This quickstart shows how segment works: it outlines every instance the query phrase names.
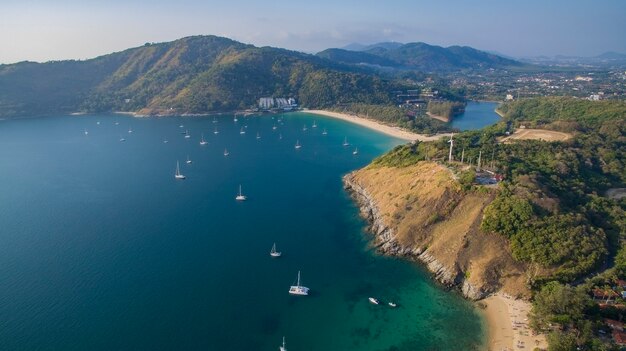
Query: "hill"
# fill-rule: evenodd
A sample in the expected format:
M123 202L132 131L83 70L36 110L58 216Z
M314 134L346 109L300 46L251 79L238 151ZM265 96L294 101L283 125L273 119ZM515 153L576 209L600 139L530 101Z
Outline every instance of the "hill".
M151 44L83 61L59 61L43 63L24 62L10 65L0 65L0 117L28 116L42 114L75 112L128 111L150 114L191 113L204 113L249 108L262 96L293 97L306 107L319 108L350 102L389 103L392 83L355 68L303 53L268 47L255 47L217 36L193 36L166 43Z
M465 46L451 46L447 48L419 42L406 44L394 43L383 43L360 47L359 51L354 51L338 49L327 49L316 55L327 58L338 62L351 64L360 63L390 67L401 69L411 69L426 72L446 72L455 70L470 69L479 70L493 68L503 68L523 65L519 62Z

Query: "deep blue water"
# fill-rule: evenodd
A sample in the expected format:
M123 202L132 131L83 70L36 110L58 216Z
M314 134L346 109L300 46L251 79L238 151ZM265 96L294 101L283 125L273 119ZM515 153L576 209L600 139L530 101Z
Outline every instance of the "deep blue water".
M494 102L483 102L472 101L468 102L464 113L454 117L450 123L452 127L457 128L463 131L470 130L479 129L498 122L500 118L498 114L494 112L494 111L499 104Z
M276 350L284 334L289 350L472 350L483 346L483 323L475 309L455 293L442 291L417 264L376 255L367 246L369 238L358 210L342 188L341 175L363 166L401 141L344 122L301 113L284 115L284 124L277 123L276 116L250 117L234 122L232 116L202 117L135 118L121 115L61 116L0 122L0 350ZM290 297L287 292L299 269L312 294L308 297ZM398 302L398 309L369 304L368 296ZM187 179L179 182L173 176L177 159ZM268 253L274 241L284 257L272 260ZM249 200L243 203L234 201L239 183ZM210 145L199 146L201 132ZM186 140L180 132L188 129L192 137ZM293 148L297 139L304 146L298 151ZM345 135L353 146L342 146ZM245 124L247 134L238 134ZM184 164L188 154L193 164ZM351 154L356 145L360 154ZM317 119L318 129L310 126ZM222 156L226 147L231 155Z

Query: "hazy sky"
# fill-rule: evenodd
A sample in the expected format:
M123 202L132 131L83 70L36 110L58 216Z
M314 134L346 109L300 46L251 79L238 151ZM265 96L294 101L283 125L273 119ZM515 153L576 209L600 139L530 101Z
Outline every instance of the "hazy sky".
M242 0L101 0L0 0L0 63L11 63L24 60L41 61L68 59L83 59L142 45L146 42L164 42L191 35L214 34L257 45L267 45L309 52L314 52L330 47L339 47L355 42L368 44L383 41L413 42L418 41L444 46L465 45L518 57L557 54L591 56L608 51L626 52L626 0L426 0L274 0L264 1Z

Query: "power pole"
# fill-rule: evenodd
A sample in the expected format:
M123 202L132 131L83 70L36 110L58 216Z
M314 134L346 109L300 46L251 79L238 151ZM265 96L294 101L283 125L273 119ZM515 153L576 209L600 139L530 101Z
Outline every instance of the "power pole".
M452 162L453 160L452 151L453 153L453 133L452 133L448 142L450 143L449 156L449 162Z

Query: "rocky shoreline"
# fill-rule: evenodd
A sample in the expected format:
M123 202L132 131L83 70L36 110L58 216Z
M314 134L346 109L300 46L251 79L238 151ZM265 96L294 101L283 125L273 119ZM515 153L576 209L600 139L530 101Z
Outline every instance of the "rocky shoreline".
M361 215L366 218L369 224L368 230L374 235L374 244L377 250L382 254L401 257L421 262L426 266L436 280L448 288L457 288L462 292L463 296L471 300L479 300L488 296L490 292L475 286L468 282L460 270L456 269L456 271L445 265L436 257L429 252L428 248L424 249L417 247L408 247L403 245L397 240L396 231L385 223L376 202L363 186L354 180L354 173L349 173L343 177L343 181L344 187L356 201L360 209Z

